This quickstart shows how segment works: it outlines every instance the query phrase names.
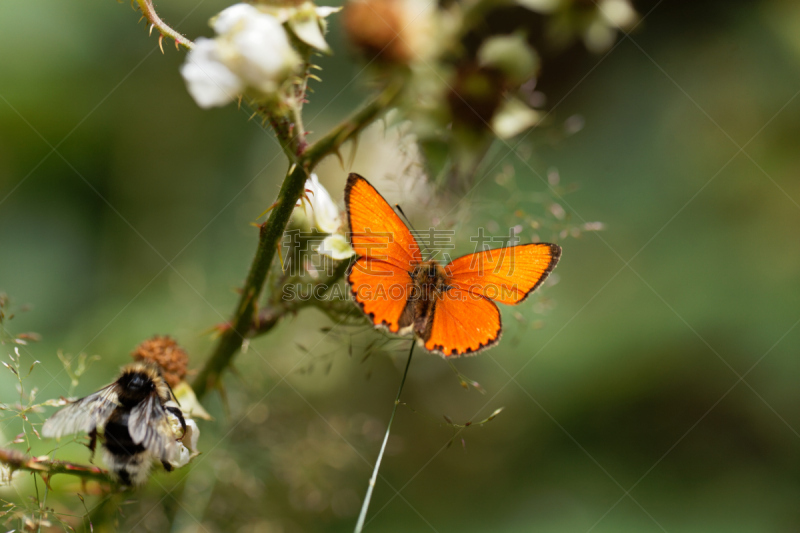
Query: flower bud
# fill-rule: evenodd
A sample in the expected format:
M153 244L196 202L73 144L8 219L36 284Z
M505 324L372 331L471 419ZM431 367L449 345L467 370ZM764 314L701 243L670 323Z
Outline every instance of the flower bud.
M280 89L302 66L302 59L292 47L283 25L277 18L250 5L240 3L225 9L210 22L218 36L214 39L198 39L181 70L191 95L200 106L206 108L224 105L236 99L245 92L256 99L273 98Z
M295 1L295 5L286 5L280 6L263 3L258 6L260 10L273 16L281 22L285 23L299 41L321 52L330 53L330 48L324 38L327 28L326 17L341 10L341 7L316 6L312 1Z

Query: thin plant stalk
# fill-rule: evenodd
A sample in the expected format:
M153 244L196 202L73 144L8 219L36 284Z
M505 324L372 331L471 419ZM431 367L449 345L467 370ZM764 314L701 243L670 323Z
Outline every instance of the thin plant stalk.
M406 380L416 341L412 340L407 362L396 397L391 415L378 457L376 461L366 494L355 529L355 533L361 533L363 529L366 517L382 460L390 434L391 427L400 401L400 397Z

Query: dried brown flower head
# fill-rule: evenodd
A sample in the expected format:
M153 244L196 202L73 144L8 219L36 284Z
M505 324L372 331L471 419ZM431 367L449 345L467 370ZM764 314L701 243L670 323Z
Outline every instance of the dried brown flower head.
M422 48L427 47L427 19L428 11L413 0L350 0L345 6L343 13L343 22L348 36L353 45L369 60L376 58L383 62L399 64L407 64L414 60Z
M164 378L170 386L174 387L181 382L187 373L188 363L188 354L179 346L175 340L168 336L161 336L157 335L144 341L138 345L131 355L135 360L148 362L156 364L161 368Z

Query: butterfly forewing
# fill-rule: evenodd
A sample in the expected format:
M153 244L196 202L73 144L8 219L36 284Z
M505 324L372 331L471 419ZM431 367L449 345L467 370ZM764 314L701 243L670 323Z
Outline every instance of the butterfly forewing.
M419 246L408 228L382 196L363 177L350 173L345 191L345 201L347 208L350 231L350 242L358 256L389 263L409 272L420 262L422 258Z
M545 280L560 258L561 248L555 244L538 243L499 248L466 255L454 260L445 267L448 285L482 295L495 301L506 304L516 304L522 301Z

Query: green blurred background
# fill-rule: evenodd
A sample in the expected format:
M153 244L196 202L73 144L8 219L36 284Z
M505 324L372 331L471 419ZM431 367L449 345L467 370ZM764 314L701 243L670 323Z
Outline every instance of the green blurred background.
M800 4L789 0L746 1L635 1L645 22L607 54L591 55L579 45L547 58L540 86L556 124L533 135L532 170L499 144L493 162L515 166L517 182L528 192L547 189L536 175L557 167L562 183L577 186L562 205L573 221L602 221L606 231L558 240L564 249L556 280L535 303L503 310L508 336L495 350L456 363L460 371L480 382L487 395L462 389L446 362L420 352L413 362L401 407L376 491L368 531L597 531L797 531L800 527L800 387L800 179ZM178 71L185 55L166 43L164 56L126 2L6 0L0 4L0 289L32 309L12 321L14 331L37 331L44 339L24 349L22 359L43 361L31 378L41 400L64 395L69 384L56 351L102 355L80 383L78 395L107 384L138 341L157 333L174 335L189 352L196 369L213 346L206 329L228 318L256 245L256 230L249 225L275 198L286 164L271 133L233 106L203 112L190 100ZM403 357L348 357L347 343L318 331L330 323L317 311L304 311L252 345L226 377L227 406L214 394L204 402L217 421L202 424L201 455L190 468L156 478L125 506L120 530L276 532L351 531L402 370ZM305 113L308 129L324 133L370 93L334 16L329 40L336 54L320 61L324 71ZM484 225L506 235L508 192L488 178L468 197L472 212L459 231ZM164 18L188 36L211 35L206 21L229 2L173 0L158 6ZM73 480L61 480L49 502L60 511L82 514ZM490 424L453 435L442 419L480 420L502 405L506 410ZM548 134L576 113L584 119L584 130L569 137ZM322 179L339 200L346 172L334 164ZM0 498L15 501L32 492L28 477L0 491ZM0 402L14 401L13 376L0 373ZM321 363L283 377L305 355L298 341ZM85 462L87 451L74 444L58 456ZM543 327L522 329L517 310ZM3 442L12 440L19 428L6 423ZM363 344L373 337L362 331L353 342ZM471 251L465 236L458 250Z

